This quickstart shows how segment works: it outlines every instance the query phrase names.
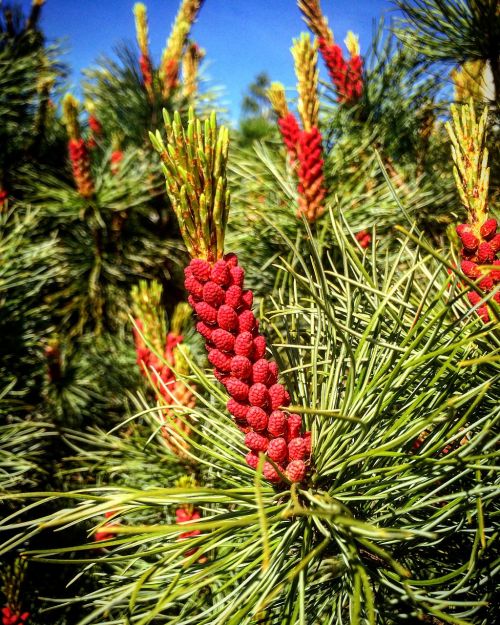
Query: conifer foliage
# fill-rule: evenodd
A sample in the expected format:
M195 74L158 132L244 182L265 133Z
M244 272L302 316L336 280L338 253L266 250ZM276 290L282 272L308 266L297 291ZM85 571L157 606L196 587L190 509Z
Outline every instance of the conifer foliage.
M134 5L137 46L87 72L83 105L69 93L53 106L60 69L37 28L42 0L35 0L28 18L5 11L0 34L0 82L18 75L21 107L0 95L0 133L15 140L5 153L16 156L10 171L0 171L0 542L0 618L2 625L140 625L162 623L202 625L395 625L399 623L486 625L495 622L498 565L500 278L496 186L498 127L481 91L457 79L472 100L447 107L440 77L426 72L437 57L428 50L429 37L445 32L443 55L455 53L450 37L461 24L463 40L475 45L479 3L421 0L401 7L420 24L411 31L374 39L371 51L362 57L356 36L349 32L345 51L336 41L318 0L297 0L310 32L293 39L292 53L297 79L296 97L275 81L267 92L277 126L252 146L238 140L206 105L212 96L200 88L199 65L204 53L189 35L203 2L182 0L160 61L155 62L145 4ZM426 10L440 9L435 30L429 32ZM40 129L37 142L28 137L27 127ZM463 60L486 60L469 49ZM321 61L326 65L325 82L319 81ZM486 41L497 26L492 17Z

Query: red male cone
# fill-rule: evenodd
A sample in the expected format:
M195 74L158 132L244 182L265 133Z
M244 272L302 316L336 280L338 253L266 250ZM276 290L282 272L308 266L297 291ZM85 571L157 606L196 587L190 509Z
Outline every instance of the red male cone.
M341 47L335 43L333 33L329 26L328 21L322 11L319 0L298 0L298 5L309 28L318 37L319 45L319 51L326 65L330 78L338 93L338 101L349 105L360 99L363 91L363 63L360 55L358 39L351 31L348 32L345 42L350 55L349 59L345 60Z
M91 171L91 164L86 142L81 136L80 127L78 120L78 101L69 93L63 98L63 107L64 119L69 137L68 148L69 157L72 165L73 177L78 191L81 196L88 199L94 194L94 184Z
M185 286L189 293L188 300L198 316L197 329L205 339L209 362L213 365L215 376L225 386L230 398L226 406L245 436L245 443L249 450L245 460L256 469L259 451L268 454L263 469L264 477L273 482L281 482L283 473L291 482L302 482L306 474L306 463L310 453L310 436L302 433L301 415L287 413L286 408L290 403L290 394L278 380L279 372L276 362L266 358L266 340L258 328L258 321L252 311L253 293L244 288L244 273L235 254L224 254L224 235L229 209L229 192L227 188L226 169L228 150L228 130L224 127L217 129L215 114L202 125L190 110L187 128L182 127L180 116L176 113L173 121L164 113L168 144L166 148L159 132L151 136L152 142L162 157L169 196L179 221L185 242L192 259L185 271Z

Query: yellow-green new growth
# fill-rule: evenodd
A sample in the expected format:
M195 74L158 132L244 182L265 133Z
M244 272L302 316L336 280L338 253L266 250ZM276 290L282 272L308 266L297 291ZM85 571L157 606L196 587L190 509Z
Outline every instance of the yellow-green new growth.
M472 99L469 104L459 107L451 105L452 123L447 121L446 125L452 144L452 154L455 165L453 170L456 183L462 203L467 211L469 221L472 226L481 226L487 217L488 209L488 191L490 170L488 166L488 151L485 145L486 134L487 108L484 109L478 122L476 117Z
M279 82L273 82L270 87L267 91L267 96L269 100L274 111L280 119L284 118L288 113L288 107L286 99L284 86Z
M134 285L131 290L132 306L134 317L142 322L142 332L157 353L162 354L164 349L164 345L167 332L166 322L163 314L162 299L162 285L156 281L149 282L145 280L140 280L138 284Z
M64 97L62 102L63 118L64 123L67 129L68 136L72 139L80 138L80 127L78 117L79 102L72 94L68 93Z
M142 54L149 57L148 25L147 18L147 11L146 6L142 3L136 3L133 8L135 20L137 43Z
M189 111L187 126L183 127L180 115L177 111L172 120L166 110L163 111L167 141L165 144L159 131L150 134L152 144L161 156L167 191L180 225L181 231L188 251L192 257L207 259L212 262L223 257L224 235L228 217L230 196L227 184L226 170L229 142L228 129L223 126L217 128L215 112L203 123L195 116L192 107Z
M291 50L295 64L295 70L298 81L297 88L299 97L297 107L302 121L303 129L308 132L313 128L318 126L319 100L317 95L318 77L317 54L317 41L311 42L309 34L303 33L299 38L294 40Z
M163 86L164 94L168 95L173 88L177 85L179 66L180 66L182 54L192 26L204 0L182 0L180 7L171 30L171 32L162 56L159 73Z

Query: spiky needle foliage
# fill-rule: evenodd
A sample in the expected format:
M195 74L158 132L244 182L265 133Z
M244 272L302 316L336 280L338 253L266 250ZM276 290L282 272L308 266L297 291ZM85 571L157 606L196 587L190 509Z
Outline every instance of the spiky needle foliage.
M224 412L225 393L192 362L193 380L204 389L194 410L196 424L188 453L204 473L202 485L142 488L112 486L64 495L79 504L34 521L4 520L3 527L35 531L82 522L90 524L90 534L102 523L102 513L113 510L115 538L98 543L106 550L79 558L82 564L107 564L106 585L82 599L93 607L80 623L112 624L125 619L137 625L145 625L158 619L176 623L231 625L267 622L294 625L362 623L391 625L404 620L434 620L457 625L490 623L492 615L498 557L495 522L498 511L498 470L495 459L500 411L494 390L499 380L500 337L496 326L484 326L465 301L465 293L457 281L464 278L449 261L410 233L399 238L397 256L375 250L362 256L345 233L348 225L330 211L328 218L338 252L334 256L308 231L307 246L300 251L286 237L294 262L279 261L280 284L262 312L297 412L302 413L313 434L312 470L304 484L283 485L277 490L262 480L262 460L256 472L244 465L242 439ZM173 509L196 505L203 517L185 524L174 523ZM32 554L59 561L64 550L53 549ZM22 536L7 541L5 549L23 540ZM95 543L76 547L81 552L95 548ZM152 524L142 521L155 516L162 519Z
M228 426L219 390L199 371L196 378L213 398L196 409L202 437L194 453L205 470L205 486L186 489L159 487L148 490L109 488L86 492L78 508L61 511L40 521L40 528L93 519L112 508L123 522L99 559L117 569L106 577L106 587L86 598L96 610L81 623L113 623L126 613L131 622L144 624L161 615L176 623L256 623L264 617L276 623L395 623L402 613L412 618L434 618L449 623L488 623L488 605L495 587L488 583L495 558L494 525L498 472L493 463L500 414L493 390L498 380L498 336L484 332L480 321L471 314L440 258L412 249L408 239L402 239L400 253L413 255L413 264L400 270L392 263L373 265L368 255L361 261L335 221L331 221L344 255L340 264L320 263L318 246L311 240L310 255L297 257L298 268L283 267L292 277L269 311L269 324L281 329L276 350L288 364L288 379L313 428L315 473L308 485L276 493L242 465L237 432ZM203 509L203 519L184 528L201 530L201 535L178 542L182 528L170 520L145 526L132 523L136 512L158 513L184 503ZM418 449L416 441L422 431L430 433ZM197 547L196 555L184 555L190 547ZM97 561L92 554L82 562ZM209 561L198 563L204 553Z
M489 61L494 81L497 106L500 98L500 14L497 0L396 0L396 4L403 14L396 30L398 36L407 44L432 59L462 64L467 61L476 60Z

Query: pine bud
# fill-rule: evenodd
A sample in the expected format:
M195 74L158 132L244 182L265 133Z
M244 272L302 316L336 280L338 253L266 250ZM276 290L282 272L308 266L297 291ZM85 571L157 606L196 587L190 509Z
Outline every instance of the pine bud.
M265 462L264 465L263 470L263 474L266 479L272 482L280 482L281 480L280 476L279 475L276 470L271 463Z
M288 451L287 444L284 438L275 438L270 441L268 446L267 453L268 457L272 460L278 463L282 463L286 460Z
M255 362L253 366L252 379L253 383L259 383L266 384L268 378L269 372L269 363L263 357Z
M231 377L226 380L225 385L228 392L233 398L239 402L243 402L247 400L249 392L249 386L242 381L234 377Z
M235 339L233 335L229 332L221 328L216 328L212 333L210 337L216 348L222 351L227 352L232 352L235 343Z
M253 344L253 350L252 355L254 362L264 357L266 352L266 340L261 334L255 337Z
M246 310L241 313L238 318L238 323L237 325L239 333L247 332L251 332L255 329L256 325L256 321L254 315L250 310Z
M491 218L486 220L483 224L480 229L480 233L483 238L487 239L494 235L496 231L497 227L497 222L495 218Z
M281 406L285 406L285 387L281 384L275 384L269 388L269 394L271 406L272 410L277 410Z
M254 406L263 407L269 405L269 394L267 388L264 384L258 383L254 383L250 388L248 398L250 403Z
M218 316L218 310L203 301L202 301L195 304L195 311L202 321L208 324L213 324L217 322Z
M242 355L240 356L250 357L252 353L253 347L253 338L251 333L247 331L239 333L235 340L234 350L236 355Z
M261 435L256 432L251 432L246 433L245 440L245 445L250 449L255 452L264 452L267 450L269 442L267 438Z
M286 419L285 415L282 411L278 410L274 410L269 417L267 428L269 433L274 437L279 437L285 433L286 423Z
M266 412L262 408L255 406L251 406L246 415L247 420L250 426L256 430L261 431L265 430L268 426L268 417Z
M301 460L305 457L306 453L306 447L304 439L301 437L296 437L291 440L288 444L288 456L290 461L295 460Z
M482 242L478 247L477 254L478 262L483 264L487 264L491 263L494 259L495 253L490 243L486 242Z
M306 472L306 466L303 460L292 460L288 465L285 473L288 478L291 482L301 482L304 480Z
M225 303L235 310L240 306L242 299L242 288L236 285L231 285L227 290L225 294Z
M241 420L246 419L248 413L250 408L247 404L243 404L236 401L235 399L231 398L227 403L227 408L230 413L237 419Z
M234 309L227 305L223 303L216 314L216 319L219 326L226 331L237 330L239 322L238 316Z
M229 372L231 368L231 358L219 350L213 349L208 355L209 362L221 372Z
M219 285L212 281L208 281L202 288L202 294L203 300L211 306L218 307L225 302L225 292Z
M210 265L206 260L195 258L191 260L189 267L195 278L204 283L208 281L210 277L211 269Z
M230 270L227 264L224 260L219 260L213 265L210 276L212 281L222 286L227 286L230 281Z
M249 359L244 356L236 356L232 358L231 365L231 371L232 375L241 380L245 380L250 378L252 374L252 365Z

